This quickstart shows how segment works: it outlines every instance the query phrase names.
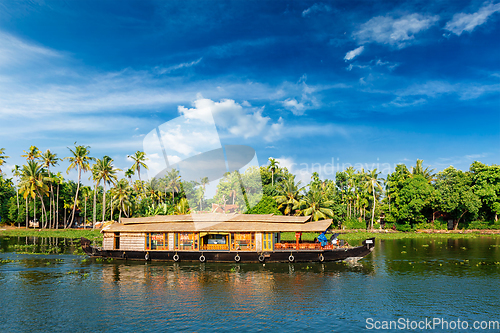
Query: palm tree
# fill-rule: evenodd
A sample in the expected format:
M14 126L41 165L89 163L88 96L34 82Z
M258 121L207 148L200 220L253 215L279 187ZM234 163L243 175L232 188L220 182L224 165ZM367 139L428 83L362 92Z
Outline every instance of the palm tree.
M274 185L274 174L277 168L278 168L279 163L280 162L275 159L271 157L269 159L270 165L268 167L270 171L271 169L272 177L272 185Z
M40 199L42 204L42 214L45 209L42 195L48 195L49 188L45 182L46 175L44 171L43 166L39 163L33 160L29 160L27 165L23 166L21 182L21 190L25 199L29 196L34 200L34 223L36 220L36 203L35 199L37 195Z
M365 188L371 192L372 192L373 196L373 204L371 220L370 229L373 229L374 216L376 203L375 189L378 188L383 191L383 189L381 185L381 181L378 177L380 173L377 173L377 169L373 169L375 170L369 171L369 172L365 177L366 182L364 186Z
M124 180L120 180L116 185L113 192L113 199L114 203L119 209L119 222L121 222L122 211L128 218L128 214L126 212L131 203L130 201L132 190L128 182Z
M202 205L203 200L205 192L205 188L209 183L209 178L207 177L203 177L200 179L200 183L201 185L203 190L201 191L200 196L200 210L203 210Z
M90 187L86 186L83 186L81 190L84 198L84 216L83 223L84 227L86 223L87 202L87 200L91 192L92 191Z
M5 160L10 157L8 156L6 156L4 152L5 152L5 148L0 148L0 168L5 162ZM0 173L2 172L1 167L0 169Z
M278 191L279 195L275 197L279 209L285 208L284 213L287 215L291 215L292 211L298 209L300 204L300 191L304 188L299 186L301 182L295 183L295 175L290 174L279 184Z
M90 169L90 162L96 159L87 155L91 152L89 150L90 146L83 146L81 145L77 146L75 141L75 149L68 148L73 155L73 156L63 158L68 159L71 163L67 170L68 175L69 171L76 168L78 172L78 176L77 187L72 214L71 220L68 227L71 227L74 221L74 217L76 208L76 204L78 199L79 190L80 186L81 174L82 170L84 173Z
M64 179L60 171L53 177L53 179L57 185L57 189L56 202L55 209L56 213L54 217L55 219L55 229L58 229L59 225L59 195L60 183L61 185L64 181Z
M181 198L179 202L175 207L174 215L184 215L189 214L190 209L189 206L188 200L185 198Z
M58 164L59 158L57 158L57 154L53 154L48 148L46 152L40 155L40 159L42 160L43 165L47 170L49 177L51 176L50 170L50 166L54 166ZM54 217L55 215L55 206L53 188L53 183L51 178L50 185L50 195L51 201L49 207L50 207L49 212L49 219L52 220L52 211L54 208Z
M114 185L117 179L116 172L121 170L113 167L113 160L109 156L105 156L101 159L97 159L96 163L94 164L92 169L92 173L96 182L96 189L98 184L102 181L103 183L103 193L102 216L102 222L104 223L105 218L106 204L106 184L110 184L113 183Z
M301 209L301 213L305 216L311 216L312 220L317 221L321 219L333 218L333 211L329 207L333 205L333 201L328 200L327 196L322 188L318 186L312 185L307 195L304 199L300 201L300 206L305 208Z
M174 197L174 193L179 191L180 189L180 180L179 171L176 169L171 169L170 171L169 169L167 176L166 175L167 181L167 187L172 193L172 204L175 205Z
M411 175L422 175L429 183L434 180L435 174L436 173L433 173L435 169L429 169L429 167L423 168L423 160L417 159L416 165L415 167L411 167Z
M135 171L131 168L130 168L126 170L124 174L125 174L125 175L129 180L131 187L132 185L132 177L135 173Z
M349 204L348 205L348 216L351 217L352 215L352 202L354 198L354 193L356 186L356 180L355 169L352 167L348 167L345 171L345 172L347 176L347 198Z
M136 170L138 174L139 181L141 181L140 170L141 166L147 170L149 170L147 166L144 162L148 160L145 153L140 151L138 151L133 155L128 155L128 157L132 159L134 163L131 168L131 169L135 171Z
M40 157L41 155L41 151L35 146L30 146L30 148L28 152L26 151L24 151L25 155L21 155L21 157L26 157L27 160L34 160Z
M16 191L17 209L17 215L19 216L20 211L19 198L19 178L21 174L21 170L19 166L18 165L14 165L14 167L12 171L13 172L13 176L16 177ZM20 227L20 222L18 222L18 227Z

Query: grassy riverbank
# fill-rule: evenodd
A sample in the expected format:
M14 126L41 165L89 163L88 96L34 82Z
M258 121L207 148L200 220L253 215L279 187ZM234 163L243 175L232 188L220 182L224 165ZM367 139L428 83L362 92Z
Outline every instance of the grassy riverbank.
M336 231L340 233L339 239L354 241L362 240L373 237L386 240L397 239L403 239L426 238L430 237L439 238L475 238L483 236L500 237L500 233L496 232L474 231L451 231L445 232L439 231L417 232L382 232L376 231L372 232L353 230ZM66 229L52 230L44 229L39 231L39 229L9 228L5 230L0 230L0 236L21 237L32 236L41 237L53 237L73 239L84 237L93 240L102 240L102 235L99 230L88 230ZM285 241L295 241L295 232L285 232L281 234L281 239ZM313 241L320 233L302 233L302 241Z
M89 230L67 229L60 229L56 230L50 229L41 229L43 230L36 229L14 228L6 228L5 230L0 230L0 236L18 237L51 237L72 239L76 239L82 237L87 238L91 240L102 240L102 235L99 230ZM5 227L0 227L2 229Z
M350 230L340 230L338 231L341 235L337 238L349 241L354 241L363 240L368 238L375 237L378 239L388 240L395 239L405 239L426 238L430 237L439 238L475 238L483 236L500 237L500 233L496 232L491 233L483 231L453 231L443 232L437 231L415 232L382 232L374 231L374 232ZM285 232L281 234L281 239L285 241L295 241L295 233L291 232ZM312 241L321 233L302 233L302 241Z

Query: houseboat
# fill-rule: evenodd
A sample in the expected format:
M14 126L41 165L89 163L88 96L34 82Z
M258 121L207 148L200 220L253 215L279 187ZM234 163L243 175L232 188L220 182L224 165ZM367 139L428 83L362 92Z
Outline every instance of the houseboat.
M101 248L91 246L90 240L82 238L81 243L84 251L88 256L120 259L165 261L236 262L326 262L365 257L374 250L374 238L364 240L361 246L353 247L335 239L333 234L329 242L322 236L323 242L301 242L301 233L323 233L330 227L332 220L311 221L309 216L288 216L208 213L208 214L174 215L122 219L122 223L115 223L103 229L103 244ZM291 242L282 241L281 236L282 232L291 232L295 234L295 241Z

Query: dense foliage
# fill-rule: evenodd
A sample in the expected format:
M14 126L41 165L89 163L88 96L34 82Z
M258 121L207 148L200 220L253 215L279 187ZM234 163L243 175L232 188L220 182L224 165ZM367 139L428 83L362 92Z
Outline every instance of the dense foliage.
M214 198L206 199L207 176L197 181L184 181L176 169L169 170L160 178L144 182L140 177L140 170L148 168L146 154L139 151L129 156L134 164L125 173L125 178L119 180L112 159L107 156L98 159L91 157L90 146L76 146L69 149L69 169L76 169L78 176L77 182L65 180L61 173L54 174L49 169L63 161L48 150L44 152L33 146L21 156L26 157L26 165L14 167L12 180L0 172L0 216L3 222L27 226L34 221L40 221L39 228L64 228L84 224L89 225L112 220L119 221L123 217L130 217L175 214L186 214L197 211L234 211L255 214L296 215L311 216L312 220L332 219L335 226L352 229L389 228L405 231L422 228L444 229L448 227L478 229L500 229L500 166L474 162L468 171L458 170L451 166L437 173L428 167L424 168L422 160L418 160L415 166L408 169L404 164L398 165L384 180L376 170L356 170L351 167L337 173L334 180L321 180L317 173L313 173L309 184L303 184L285 168L279 166L279 160L270 158L267 166L249 168L244 172L234 172L225 174L218 184ZM85 176L92 180L93 186L83 186L80 181ZM0 149L0 167L6 161L5 149Z

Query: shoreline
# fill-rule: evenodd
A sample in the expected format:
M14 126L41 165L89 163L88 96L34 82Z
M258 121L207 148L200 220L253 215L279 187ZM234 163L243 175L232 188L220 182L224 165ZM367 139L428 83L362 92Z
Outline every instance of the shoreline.
M340 233L339 239L352 240L362 240L373 237L383 240L400 239L410 239L430 237L449 238L471 238L488 236L493 237L500 237L500 230L421 230L408 232L404 232L389 230L378 230L368 231L361 229L350 229L348 230L331 230L336 233ZM37 237L49 237L70 238L74 239L84 237L93 240L102 240L102 235L99 229L92 230L84 229L30 229L7 226L0 226L0 236ZM284 232L280 234L283 241L295 241L295 233L291 232ZM313 241L320 233L304 233L301 240L308 241Z

